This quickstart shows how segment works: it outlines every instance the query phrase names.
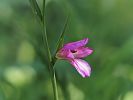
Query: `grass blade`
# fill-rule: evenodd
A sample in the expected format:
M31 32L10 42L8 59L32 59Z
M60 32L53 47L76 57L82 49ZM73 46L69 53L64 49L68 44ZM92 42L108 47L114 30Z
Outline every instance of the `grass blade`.
M63 29L57 42L56 48L56 52L62 47L64 39L64 35L66 30L69 18L69 15L68 15L65 22Z
M29 0L32 8L35 15L38 16L41 21L42 21L42 14L40 9L36 0Z
M57 60L55 56L56 56L56 54L61 47L63 46L64 40L64 35L68 24L69 18L69 13L68 15L65 22L63 29L57 42L56 47L55 53L52 59L52 64L54 65L56 61Z
M42 18L44 24L45 22L45 9L46 5L45 7L46 3L46 0L43 0L43 4L42 13Z

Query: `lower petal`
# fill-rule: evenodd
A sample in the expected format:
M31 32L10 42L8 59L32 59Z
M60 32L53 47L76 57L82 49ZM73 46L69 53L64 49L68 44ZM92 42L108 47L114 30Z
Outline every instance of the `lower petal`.
M91 73L91 68L89 64L85 61L81 59L73 59L71 62L71 63L76 69L82 77L89 77Z

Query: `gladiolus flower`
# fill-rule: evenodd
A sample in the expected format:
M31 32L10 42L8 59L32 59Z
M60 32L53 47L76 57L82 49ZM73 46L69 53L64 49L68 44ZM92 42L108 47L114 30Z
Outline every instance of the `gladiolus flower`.
M85 61L80 58L83 58L91 54L92 54L93 50L90 48L84 46L88 43L88 38L85 38L85 39L78 41L65 44L56 54L56 58L61 59L63 59L69 61L70 63L71 64L75 67L79 74L83 77L89 77L91 73L91 68L89 64Z

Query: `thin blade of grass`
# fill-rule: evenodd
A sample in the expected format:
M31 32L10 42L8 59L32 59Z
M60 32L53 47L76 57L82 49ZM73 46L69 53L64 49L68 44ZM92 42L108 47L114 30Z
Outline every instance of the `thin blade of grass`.
M46 0L43 0L43 4L42 13L42 26L43 32L42 33L42 37L44 44L44 48L46 45L48 58L49 60L49 64L52 60L51 51L50 50L47 36L47 30L46 32L47 28L46 21L46 17L45 13L46 9L45 10L46 6L45 8Z
M64 39L64 35L68 24L69 16L70 15L68 15L65 22L63 29L57 42L56 48L56 52L62 47Z
M45 17L45 10L46 0L43 0L43 4L42 13L42 19L44 24L45 22L44 23L45 19L44 21Z
M49 41L47 40L47 35L46 35L46 22L45 22L45 2L46 2L46 0L43 0L43 9L42 9L42 13L36 0L29 0L32 8L33 10L33 12L39 19L40 20L40 25L42 25L42 28L43 28L43 33L42 34L43 34L43 41L44 43L43 44L45 49L45 43L46 43L46 48L48 48L46 55L48 53L48 56L50 56L50 50L49 50L48 43L47 42ZM36 49L37 47L34 48L36 49L37 53L40 56L41 59L44 60L44 58L41 56L42 54L40 53L40 51ZM48 65L48 61L45 58L46 62L45 62ZM49 57L49 61L51 57ZM42 58L43 58L43 59ZM47 63L46 62L47 62Z
M56 56L56 54L61 47L63 46L64 40L64 35L68 24L69 18L69 13L68 15L65 22L63 29L61 33L57 42L56 47L55 53L52 59L52 64L54 65L57 59L55 56Z
M29 0L32 8L35 15L38 16L41 21L42 21L42 14L40 9L36 0Z

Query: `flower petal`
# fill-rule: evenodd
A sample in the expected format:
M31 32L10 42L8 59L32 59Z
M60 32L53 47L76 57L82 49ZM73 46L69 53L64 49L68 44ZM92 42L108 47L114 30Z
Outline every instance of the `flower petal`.
M56 58L61 59L65 59L70 60L74 58L73 54L69 51L71 50L64 49L60 49L56 54Z
M85 39L78 41L65 44L63 48L73 50L80 47L85 46L88 42L88 38L85 38Z
M89 64L85 61L80 59L72 59L74 60L70 60L72 61L70 62L76 69L82 77L86 77L90 76L91 72L91 68Z
M83 58L91 54L92 54L93 50L87 47L81 47L76 49L77 52L73 53L74 57L77 58Z

